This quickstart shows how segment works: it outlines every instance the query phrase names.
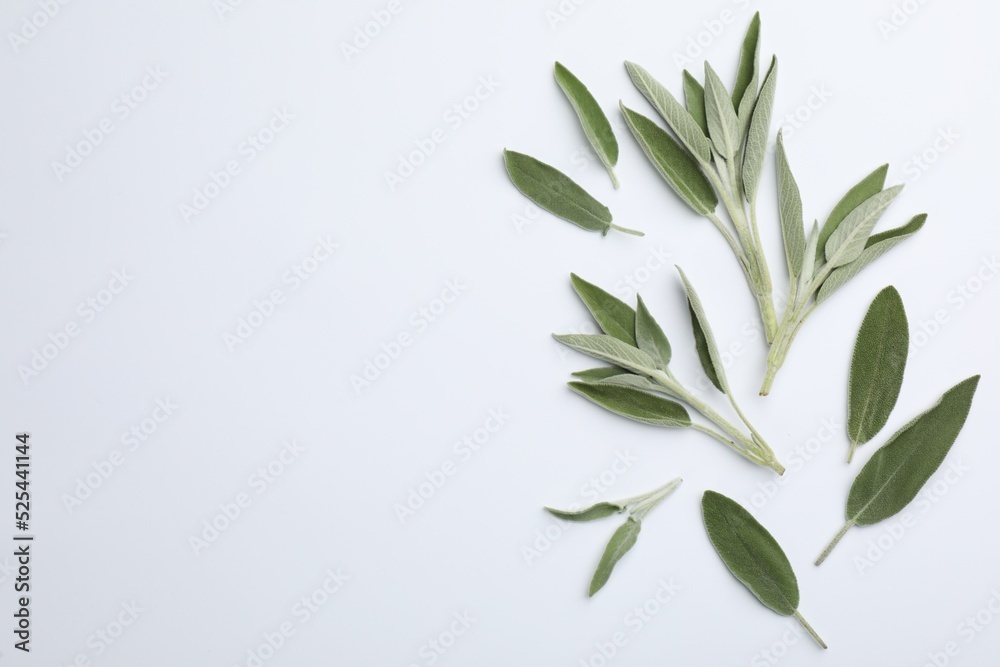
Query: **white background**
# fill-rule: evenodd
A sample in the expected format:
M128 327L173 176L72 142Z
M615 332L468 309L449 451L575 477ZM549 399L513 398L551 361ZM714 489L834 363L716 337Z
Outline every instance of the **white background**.
M997 285L989 265L1000 245L996 211L997 5L983 1L911 3L888 35L893 3L586 2L554 25L557 0L478 3L403 1L391 23L350 59L341 50L385 3L244 2L230 13L207 1L147 4L118 1L64 4L29 40L10 42L40 6L23 0L4 4L1 26L0 295L5 498L12 514L14 433L33 434L33 643L30 657L12 649L12 558L0 560L3 660L31 665L249 665L267 635L289 622L294 630L266 665L601 665L597 646L620 632L628 639L608 665L762 665L774 649L786 665L920 665L955 641L954 665L991 665L1000 651L1000 619L970 633L959 627L998 591L996 512ZM879 230L928 212L927 227L855 279L809 319L768 399L757 398L765 354L753 301L722 238L671 194L622 129L617 100L651 114L621 65L634 59L680 94L679 54L700 38L705 45L687 66L699 74L705 57L731 83L743 34L755 8L763 17L762 58L780 55L774 131L781 124L808 218L823 219L845 190L880 163L891 161L890 182L908 183ZM586 403L563 385L588 359L562 351L548 334L581 330L589 320L567 281L571 270L631 301L630 275L672 340L677 374L694 384L701 377L674 263L682 265L698 288L721 346L741 345L728 370L739 399L790 469L782 484L703 435L635 425ZM943 495L910 506L911 527L891 538L888 525L852 530L821 569L811 562L840 526L849 482L879 443L959 380L978 372L984 375L969 422L948 460L964 474L934 479ZM845 398L850 346L869 300L890 282L900 288L917 343L898 405L883 433L846 467ZM781 542L798 574L804 614L831 645L827 653L795 635L730 576L704 536L698 501L707 487L744 501ZM645 520L642 536L601 593L588 601L585 588L616 519L576 527L546 544L538 535L554 523L540 508L585 502L581 487L602 473L615 478L602 500L635 495L683 474L686 484ZM500 158L503 147L528 152L567 172L645 237L589 234L544 213L519 230L527 202L508 182ZM622 149L620 191L613 191L550 73L557 58L584 80L614 119ZM393 191L384 176L439 127L446 141ZM180 211L232 159L241 170L202 213L186 221ZM456 473L403 523L396 507L448 460ZM230 349L225 339L276 288L286 299L245 342ZM413 340L370 385L357 391L350 380L403 332ZM53 166L107 117L115 129L60 180ZM197 555L190 541L242 492L252 502ZM773 196L763 197L761 223L777 285L784 274ZM340 245L297 290L282 276L312 253L319 237ZM178 408L133 452L120 438L153 414L157 399L170 399ZM484 424L492 408L510 416L477 453L463 459L452 446ZM91 322L77 308L123 269L134 278ZM262 493L250 478L293 438L303 450ZM294 605L322 588L328 569L350 577L304 624ZM267 126L276 108L295 116L252 161L240 144ZM81 329L35 376L18 371L72 322ZM147 67L168 73L124 119L115 100L142 84ZM458 125L444 115L475 92L483 77L500 86ZM433 664L428 645L465 612L475 621ZM449 280L465 289L425 330L415 324ZM662 579L681 588L639 627L626 616L657 594ZM80 503L69 501L116 450L121 464ZM97 639L133 601L143 611L111 645ZM622 475L604 472L625 452L634 459ZM921 337L921 324L943 313L947 322ZM761 192L775 192L770 158ZM937 160L922 170L912 160L925 151ZM669 264L646 265L656 252L670 254Z

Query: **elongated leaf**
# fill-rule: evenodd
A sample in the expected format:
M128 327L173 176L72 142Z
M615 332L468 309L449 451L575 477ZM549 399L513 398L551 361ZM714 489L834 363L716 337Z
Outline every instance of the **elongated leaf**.
M599 502L587 508L576 511L566 511L545 507L545 510L558 518L568 521L579 522L585 522L607 517L624 511L625 507L616 503L608 502Z
M771 118L775 94L777 70L777 60L773 57L770 67L766 75L750 119L743 159L743 186L747 201L751 203L755 202L766 156Z
M851 488L847 503L846 514L847 521L856 525L871 525L895 515L911 502L926 482L944 460L965 424L980 378L978 374L961 382L945 393L936 405L916 418L897 432L886 444L875 453L862 469Z
M680 403L627 386L607 383L592 383L570 382L569 387L578 394L614 413L632 420L654 426L677 428L689 427L692 422L687 411Z
M846 216L830 237L826 244L825 253L828 264L834 268L846 265L857 259L865 248L868 237L873 228L889 205L901 191L904 186L898 185L879 192L866 200Z
M594 97L587 88L576 76L560 63L555 62L555 77L560 87L566 95L577 114L588 139L607 170L616 188L618 181L613 168L617 163L619 155L619 146L609 120Z
M586 281L575 274L571 274L571 281L574 289L599 325L604 332L630 345L635 346L636 315L634 310L622 301L609 293L593 284Z
M711 160L710 142L692 115L675 99L671 93L640 66L634 63L626 62L626 67L630 77L636 87L647 99L690 152L703 163L707 163Z
M816 302L820 303L826 299L853 277L870 264L904 240L921 229L927 218L926 214L920 214L909 221L906 225L871 236L866 243L866 247L858 258L852 262L833 271L822 284L816 296Z
M530 156L512 151L504 150L504 160L508 174L518 190L538 206L561 218L590 231L599 231L605 236L612 226L612 215L607 207L599 202L562 172Z
M850 189L834 208L829 217L822 227L819 243L818 260L822 261L824 257L823 252L829 238L849 213L855 209L866 200L883 190L889 164L884 164L875 170Z
M657 367L663 370L667 368L671 358L671 348L668 340L661 328L646 307L641 296L638 296L635 323L635 329L638 348L648 354L657 363Z
M620 375L632 375L628 372L618 367L601 367L572 373L573 376L584 382L599 382Z
M642 524L630 517L623 525L616 530L609 542L601 558L590 585L589 596L596 594L608 581L614 568L618 562L635 544Z
M593 383L598 384L616 385L629 387L647 392L653 392L665 394L677 398L681 398L680 396L663 385L654 382L646 377L626 372L616 375Z
M723 364L703 307L699 298L693 287L682 270L677 267L684 285L688 300L697 352L704 371L716 388L723 393L728 393L729 389Z
M741 147L742 139L738 118L730 96L721 80L706 61L705 66L705 94L706 114L710 137L715 148L727 162L733 160L738 154Z
M701 215L705 215L716 210L718 200L715 191L695 159L680 146L669 134L650 119L626 107L622 103L621 108L628 126L644 153L667 183L693 210Z
M606 335L569 334L571 335L553 335L556 340L578 351L600 360L646 376L655 372L655 362L646 353L611 336Z
M869 442L885 425L895 405L902 385L909 345L909 328L903 303L897 290L890 286L882 290L872 302L862 323L854 346L849 382L847 431L851 441L849 463L857 446Z
M704 89L700 82L696 79L685 69L683 72L683 79L685 95L685 105L687 110L706 136L708 135L708 129L705 108L705 98Z
M772 535L746 510L732 499L713 491L705 491L702 502L703 518L710 540L723 561L735 577L745 585L764 605L781 615L794 615L799 605L799 592L796 577L784 552Z
M732 98L734 108L739 109L743 98L747 91L751 86L752 80L757 72L759 63L760 19L759 12L756 12L750 23L743 42Z
M781 132L779 130L777 140L777 152L776 156L779 211L787 263L791 280L795 281L801 272L805 249L805 240L803 224L802 202L800 193L788 163Z

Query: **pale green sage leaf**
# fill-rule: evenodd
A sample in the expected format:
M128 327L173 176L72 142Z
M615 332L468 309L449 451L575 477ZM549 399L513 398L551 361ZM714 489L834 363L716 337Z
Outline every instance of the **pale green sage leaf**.
M673 95L644 69L635 63L626 62L626 67L630 77L636 87L647 99L690 152L700 161L707 164L711 160L710 142L693 116L675 99Z

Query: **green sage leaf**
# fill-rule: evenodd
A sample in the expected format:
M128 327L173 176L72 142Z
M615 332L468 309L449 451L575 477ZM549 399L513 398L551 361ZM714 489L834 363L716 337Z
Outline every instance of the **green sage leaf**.
M571 335L553 335L556 340L584 354L600 360L643 375L649 375L656 372L655 363L648 354L609 335L569 334Z
M620 385L648 392L653 392L668 395L677 398L682 398L678 394L672 391L667 387L657 383L644 376L638 375L631 373L625 372L596 382L595 384Z
M819 303L825 300L849 280L870 264L901 242L921 229L926 222L927 214L920 214L911 219L906 225L871 236L866 243L865 248L857 259L850 263L834 270L823 283L816 296L816 302Z
M858 258L865 248L868 237L873 228L889 205L901 191L904 186L898 185L882 191L867 199L847 215L830 236L825 247L825 253L828 265L834 268L846 265Z
M590 598L595 594L607 583L614 568L618 562L635 544L641 528L641 523L630 517L623 525L616 530L609 542L603 554L590 584L589 594Z
M717 389L725 394L729 392L728 383L721 358L705 312L700 300L692 285L681 268L677 267L684 285L688 300L696 348L703 370Z
M685 95L685 105L687 110L706 136L708 135L708 128L705 107L705 96L704 89L700 82L696 79L685 69L683 72L683 79Z
M657 367L662 370L666 369L671 359L671 349L668 339L645 305L642 297L638 295L635 323L635 329L638 348L644 351L657 363Z
M555 62L555 78L576 112L588 139L607 170L615 187L618 188L618 181L614 171L619 155L619 146L609 120L594 97L583 83L561 63Z
M609 293L593 284L586 281L575 274L571 274L571 281L574 289L599 325L604 332L632 346L636 345L635 331L636 327L636 313L631 307Z
M599 502L587 508L576 511L566 511L545 507L546 511L563 520L577 522L585 522L599 519L616 514L620 513L625 510L625 506L610 502Z
M818 244L820 231L817 220L814 224L807 239L803 259L802 269L799 278L799 290L805 290L808 286L813 278L816 259L816 251Z
M759 59L760 19L759 12L756 12L751 21L743 42L732 98L734 108L739 109L744 96L751 87L752 80L758 69Z
M652 120L626 107L622 103L621 107L627 125L646 156L671 188L698 214L706 215L716 209L718 201L715 191L695 159L687 152L664 130Z
M707 164L711 159L710 142L695 119L673 96L670 92L650 75L645 69L635 63L625 62L630 77L636 87L647 99L690 152L701 162Z
M849 463L857 446L868 442L884 427L895 405L902 385L909 345L909 328L903 303L897 290L890 286L882 290L871 303L858 333L853 353L849 382L847 428L850 444Z
M573 376L585 382L597 382L609 379L619 375L632 375L628 372L618 367L601 367L572 373Z
M818 263L824 259L824 249L829 238L849 213L855 209L866 200L883 190L889 164L884 164L875 170L850 189L834 208L829 217L822 227L819 242Z
M727 162L732 161L738 154L741 147L742 137L738 118L730 96L721 80L706 61L705 66L705 94L706 114L709 131L709 135L716 150Z
M792 283L796 280L801 271L805 250L805 240L803 222L802 202L800 192L790 169L783 143L782 133L779 129L777 137L777 152L776 156L779 211L787 263Z
M755 203L767 150L770 124L775 95L777 60L773 57L770 67L766 75L750 119L743 159L743 185L746 198L749 203Z
M632 387L604 382L594 383L570 382L569 386L572 390L596 404L616 414L641 423L661 427L682 428L691 426L690 416L685 407L676 402Z

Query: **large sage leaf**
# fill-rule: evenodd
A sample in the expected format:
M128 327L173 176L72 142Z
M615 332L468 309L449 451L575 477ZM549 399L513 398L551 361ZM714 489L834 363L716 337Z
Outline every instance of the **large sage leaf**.
M556 340L584 354L600 360L643 375L648 375L655 372L655 363L648 354L609 335L569 334L571 335L553 335Z
M796 280L801 271L805 249L805 240L803 222L802 202L800 192L788 164L781 131L779 130L777 138L777 177L779 212L786 256L791 282Z
M689 414L683 406L673 401L632 387L604 382L595 383L569 382L569 387L575 392L609 411L637 422L655 426L678 428L688 427L692 424Z
M607 582L616 564L635 544L641 528L641 522L630 517L625 523L616 530L609 542L601 558L590 585L589 596L596 594Z
M710 65L706 61L705 66L705 94L706 114L710 137L717 152L728 162L732 161L738 154L741 147L742 137L739 121L732 100L723 83Z
M661 370L665 370L670 362L672 353L669 341L659 325L648 310L641 296L638 296L635 323L635 331L638 348L648 354Z
M685 105L687 110L707 137L708 133L708 129L705 108L705 96L704 89L700 82L696 79L685 69L683 72L683 80L685 95Z
M830 236L825 247L825 253L828 265L832 268L843 266L857 259L865 248L868 237L873 228L889 205L901 191L904 186L898 185L882 191L867 199L847 215Z
M857 335L851 363L848 398L847 429L850 440L849 463L858 446L868 442L884 427L895 405L902 385L909 345L909 328L903 303L897 290L890 286L882 290L871 303Z
M621 108L628 126L646 156L671 188L696 212L701 215L706 215L716 209L718 201L715 191L695 159L687 152L664 130L653 121L639 113L629 109L622 104Z
M567 511L546 507L545 510L557 517L566 521L581 522L585 522L599 519L619 513L625 510L625 506L617 503L609 502L599 502L587 508L576 511Z
M823 251L829 238L848 214L869 198L882 191L885 181L889 164L884 164L869 174L847 192L834 208L829 217L821 229L818 254L818 263L824 259Z
M632 346L636 345L635 331L636 327L636 313L631 307L609 293L593 284L586 281L575 274L571 274L571 281L574 289L599 325L604 332Z
M773 58L765 78L751 116L744 150L742 179L745 196L749 203L755 203L767 150L770 124L775 95L777 60Z
M729 389L722 360L700 299L681 268L677 267L683 282L688 300L697 353L704 371L716 388L723 393L728 393Z
M630 77L636 87L647 99L690 152L701 162L707 164L711 159L711 150L710 141L690 113L675 99L671 93L640 66L634 63L625 62Z
M554 70L557 83L566 95L577 114L587 137L609 174L615 187L619 185L614 171L619 155L619 146L609 120L594 97L583 83L561 63L556 62Z

